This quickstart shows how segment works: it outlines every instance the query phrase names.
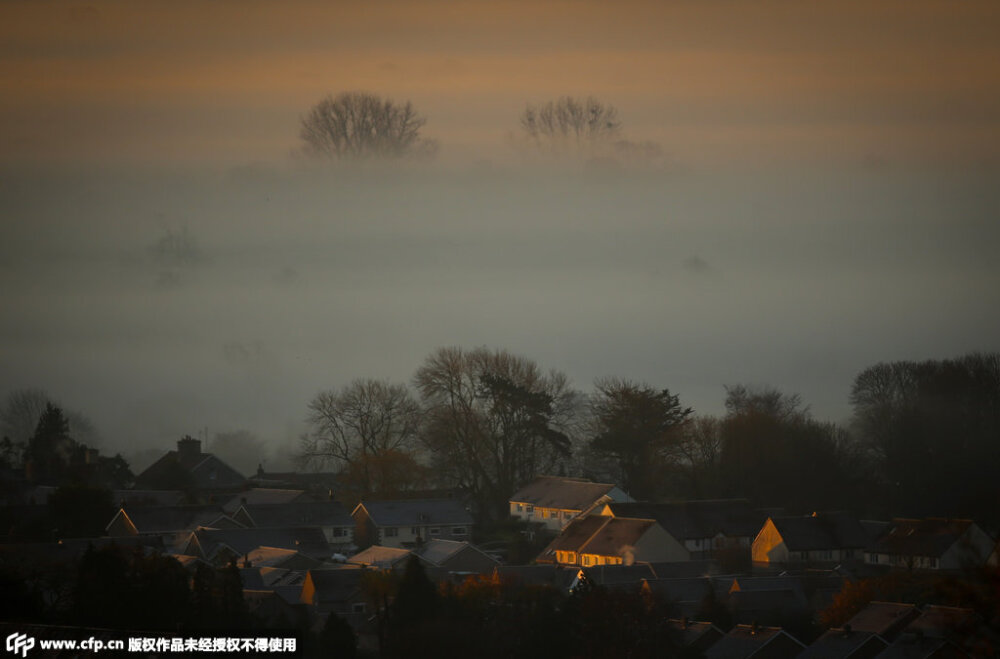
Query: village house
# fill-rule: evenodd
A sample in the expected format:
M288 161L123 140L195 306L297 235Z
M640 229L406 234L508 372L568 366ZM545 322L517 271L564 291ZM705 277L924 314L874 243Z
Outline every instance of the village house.
M767 518L766 513L753 509L747 499L732 499L654 503L607 503L600 507L600 514L621 517L653 519L676 539L684 545L693 560L710 559L727 550L738 550L749 558L751 544Z
M332 551L321 531L315 528L305 528L275 528L259 529L255 528L213 529L200 528L189 534L187 541L179 553L199 557L217 566L225 566L231 562L242 563L250 553L260 548L267 548L292 550L312 559L323 561L331 557Z
M355 522L350 513L339 501L314 501L308 500L285 503L263 504L242 503L232 516L234 520L247 527L258 528L305 527L313 527L320 528L335 551L342 552L347 551L354 546L353 538Z
M790 576L779 576L775 577L736 577L729 588L725 601L734 621L741 623L779 624L783 621L791 618L808 616L811 608L802 583L798 578Z
M309 570L300 590L300 602L312 608L316 620L325 622L330 613L334 613L343 618L357 630L367 618L368 604L362 585L362 578L366 571L356 566L343 565L336 568Z
M454 572L472 574L491 574L499 564L496 560L483 552L469 542L440 539L432 539L413 549L376 546L372 546L349 558L348 562L352 564L365 565L382 569L400 571L404 569L410 557L417 557L426 568L440 568L447 572Z
M865 553L865 562L871 565L889 566L893 568L912 570L957 571L984 566L994 550L995 541L971 520L935 518L921 519L895 519L885 533L875 540Z
M869 536L856 518L844 512L828 512L796 517L769 517L752 543L752 560L755 565L828 565L862 561L864 549L870 542Z
M638 562L668 562L689 560L689 554L683 546L653 520L594 515L575 519L540 554L535 562L552 562L562 565L587 567L605 565L631 565Z
M376 545L391 547L412 548L434 538L461 540L468 539L472 531L473 519L460 501L453 499L416 499L412 500L363 501L350 513L355 523L354 542L360 548Z
M212 454L202 452L200 440L187 436L177 441L177 450L168 452L138 475L135 480L135 488L140 489L192 489L202 491L224 490L236 491L245 485L246 479L243 475Z
M547 529L558 532L563 529L575 518L587 514L603 504L614 502L629 502L634 501L629 495L613 484L597 483L581 479L546 476L540 476L513 494L509 501L511 516L517 519L541 524Z

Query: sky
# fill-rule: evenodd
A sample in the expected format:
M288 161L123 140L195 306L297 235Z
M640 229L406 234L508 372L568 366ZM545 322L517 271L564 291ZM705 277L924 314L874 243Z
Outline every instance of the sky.
M942 358L1000 349L1000 6L993 2L342 2L4 2L0 6L0 394L37 387L94 421L109 451L171 446L180 435L250 430L273 446L272 464L290 451L314 393L366 376L407 382L423 359L439 345L504 347L567 374L585 392L601 376L628 377L669 389L700 413L721 414L725 384L756 383L800 394L820 420L847 421L852 378L879 360ZM435 159L383 165L321 167L301 155L297 126L310 107L324 96L353 89L413 103L439 147ZM654 158L544 158L528 150L518 131L522 109L563 95L592 96L617 108L626 140L659 145Z

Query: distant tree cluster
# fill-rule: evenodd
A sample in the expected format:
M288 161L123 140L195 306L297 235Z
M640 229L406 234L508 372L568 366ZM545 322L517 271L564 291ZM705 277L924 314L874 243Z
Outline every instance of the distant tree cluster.
M565 96L540 105L528 105L522 113L520 119L520 125L527 138L537 146L556 149L564 148L571 145L577 147L608 142L618 137L621 127L617 109L612 105L603 103L592 97L581 99Z
M954 359L935 361L881 363L866 369L856 377L851 392L851 400L855 411L854 430L857 438L875 460L873 479L887 507L906 515L952 515L958 512L982 520L997 519L998 488L995 468L1000 462L1000 353L977 354Z
M0 467L21 472L28 482L46 485L82 485L112 488L125 488L134 479L129 466L119 454L113 457L100 456L97 450L80 440L81 436L95 442L98 436L92 424L79 412L66 412L41 390L25 389L11 392L0 409L0 427L4 431L0 442Z
M421 136L427 119L417 112L410 101L400 102L365 92L345 92L319 100L301 120L299 134L305 154L312 157L340 161L380 160L432 155L437 150L437 143ZM579 154L587 157L610 156L636 161L650 161L660 156L660 147L651 141L633 142L622 138L622 124L615 106L592 97L563 96L540 104L528 104L518 118L523 143L546 154Z
M640 500L746 497L757 506L783 507L791 513L843 507L874 516L897 514L971 516L986 522L999 521L993 503L1000 492L991 473L1000 458L1000 369L997 355L972 355L953 361L879 364L858 374L852 396L856 417L849 428L815 420L798 395L768 387L728 386L723 417L698 416L671 390L618 378L599 379L589 395L572 389L564 373L543 370L533 361L501 350L442 348L429 355L413 376L413 386L360 380L341 390L318 394L310 404L310 432L303 438L302 457L339 465L355 498L432 487L460 488L471 497L483 524L505 520L509 494L538 474L561 474L617 483Z
M416 112L409 100L403 103L361 92L346 92L320 100L301 121L300 136L309 155L333 159L395 158L412 155L433 153L434 143L420 137L420 132L427 121Z

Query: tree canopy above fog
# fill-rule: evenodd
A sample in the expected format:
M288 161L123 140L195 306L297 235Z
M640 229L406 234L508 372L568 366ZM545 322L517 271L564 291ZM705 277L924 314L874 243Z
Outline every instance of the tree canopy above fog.
M332 96L328 96L316 103L301 121L300 136L307 155L337 160L377 158L382 159L432 153L435 148L434 143L420 136L426 122L425 118L418 114L410 101L401 102L364 92L345 92Z

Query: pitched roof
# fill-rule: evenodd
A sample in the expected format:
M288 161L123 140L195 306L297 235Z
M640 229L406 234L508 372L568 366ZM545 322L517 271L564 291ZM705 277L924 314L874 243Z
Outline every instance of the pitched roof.
M888 642L873 632L855 630L848 628L832 628L823 634L800 654L796 659L849 659L852 654L867 644L873 644L872 647L876 649L866 656L872 656L888 646Z
M560 535L553 539L542 555L549 554L555 551L579 551L591 537L607 523L612 518L601 516L587 516L574 519L565 527Z
M358 553L348 559L348 563L362 565L372 565L384 569L391 569L399 563L408 559L412 552L407 549L373 545Z
M876 601L872 601L847 622L853 630L874 632L890 640L894 633L899 631L917 616L919 612L915 605L906 603Z
M619 518L608 518L608 520L578 551L582 553L610 556L618 556L637 544L642 537L650 528L656 524L653 520L645 519Z
M221 518L226 517L221 507L217 505L184 505L182 506L151 506L129 507L120 509L116 516L125 515L135 528L138 533L163 533L179 531L189 531L202 526L211 526Z
M242 505L286 504L308 497L304 490L268 488L251 488L234 497L225 505L225 509L230 512L234 512Z
M894 519L890 529L875 542L874 550L879 553L910 556L940 557L962 536L973 523L972 520L935 518L925 519Z
M868 535L857 519L845 512L814 513L809 516L785 517L774 517L770 519L781 536L787 548L791 551L804 551L849 548L861 549L869 545Z
M442 565L450 559L463 551L468 550L480 553L484 557L495 563L494 559L483 552L477 547L466 541L457 541L437 538L427 541L415 551L423 559L438 566Z
M927 637L942 638L953 638L970 633L981 624L981 617L971 608L954 607L937 605L926 605L919 617L918 617L906 627L906 632L917 631Z
M335 501L299 501L290 503L258 504L248 503L241 506L257 528L300 526L348 527L355 525L349 511L342 503Z
M331 550L321 529L307 527L299 528L197 529L194 533L206 557L213 557L219 549L224 546L241 555L247 554L260 547L269 547L296 550L312 558L326 558L331 554Z
M360 578L365 571L354 566L342 566L337 568L332 568L309 570L307 579L311 579L314 589L315 604L322 604L346 602L355 597L360 589Z
M390 526L433 525L473 525L473 519L460 502L453 499L415 499L412 500L362 501L351 515L353 516L362 506L374 524L381 527Z
M750 657L766 645L776 642L783 637L804 648L802 644L778 627L762 627L754 625L741 625L734 626L722 639L706 650L705 655L706 659L740 659Z
M242 486L246 480L244 476L217 457L210 453L200 453L171 450L153 463L136 477L136 484L142 486L148 483L155 483L161 476L171 474L178 464L194 478L196 486L210 488L226 488Z
M545 508L554 508L564 510L587 510L616 487L612 484L596 483L587 480L547 476L540 476L513 494L509 500L516 503L524 503Z
M691 621L687 619L668 619L666 624L678 633L682 646L686 647L694 645L707 634L712 634L720 637L725 634L711 622L695 621Z
M754 537L767 519L766 513L753 509L747 499L710 500L657 503L638 502L634 503L608 503L613 516L654 519L675 538L682 542L688 539L713 538L720 534L729 537Z
M299 565L301 570L310 567L319 567L320 562L314 558L309 557L294 549L260 546L246 553L246 557L254 567L284 567L290 565Z

